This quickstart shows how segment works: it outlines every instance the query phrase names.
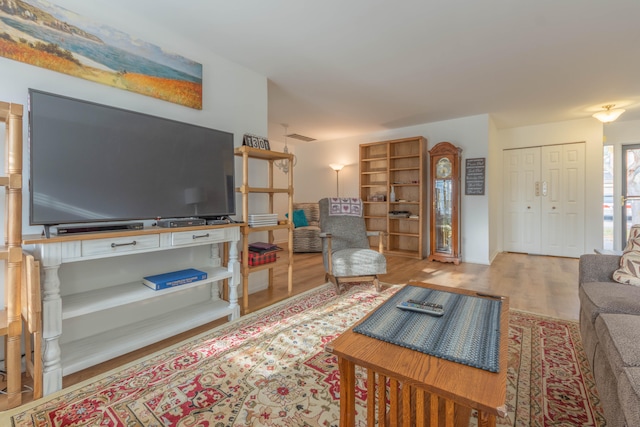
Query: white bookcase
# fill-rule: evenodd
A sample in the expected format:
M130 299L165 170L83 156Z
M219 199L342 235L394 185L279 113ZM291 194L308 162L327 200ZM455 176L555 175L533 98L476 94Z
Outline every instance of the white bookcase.
M39 236L24 236L23 243L26 250L31 250L40 261L42 270L44 396L62 388L62 377L228 315L229 321L241 316L237 290L240 277L237 246L240 236L240 226L226 225L166 229L168 228L148 227L142 230L70 235L47 238ZM207 279L173 288L156 291L145 286L141 281L144 276L177 270L189 267L207 271Z

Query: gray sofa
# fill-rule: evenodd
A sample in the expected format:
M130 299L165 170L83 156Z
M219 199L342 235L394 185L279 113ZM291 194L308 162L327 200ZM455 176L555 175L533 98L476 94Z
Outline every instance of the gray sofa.
M615 255L586 254L580 257L579 268L580 332L587 357L591 365L608 426L640 426L640 287L616 282L611 278L613 273L619 266L621 256Z

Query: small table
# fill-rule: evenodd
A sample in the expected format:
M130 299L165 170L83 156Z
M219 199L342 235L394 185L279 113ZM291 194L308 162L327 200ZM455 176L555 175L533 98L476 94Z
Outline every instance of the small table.
M367 377L367 425L373 426L377 417L379 426L383 427L387 425L435 426L444 425L448 427L468 425L471 409L478 409L478 425L482 427L495 426L497 416L506 416L506 380L507 376L509 304L506 296L502 301L500 316L499 372L495 373L432 356L357 333L351 328L327 345L327 350L337 355L340 373L340 426L346 427L355 425L356 364L366 369ZM447 287L412 281L407 285L423 287L444 291L479 296L475 291ZM390 409L386 412L386 398L388 392ZM376 395L378 400L376 409Z

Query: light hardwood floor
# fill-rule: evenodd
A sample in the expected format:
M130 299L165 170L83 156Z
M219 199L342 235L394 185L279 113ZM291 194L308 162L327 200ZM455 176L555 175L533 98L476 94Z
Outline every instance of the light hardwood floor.
M496 294L509 296L511 308L559 318L574 320L578 320L579 304L577 291L578 269L578 259L538 256L510 253L500 253L491 266L465 263L455 265L387 255L388 273L380 277L383 282L391 284L405 283L410 280L418 280L447 286L460 287ZM202 332L223 322L219 320L104 363L64 377L62 386L67 387L127 363ZM294 254L294 293L301 293L325 283L321 254ZM253 307L267 305L286 296L286 267L275 268L275 282L283 284L272 289L253 294L250 301Z

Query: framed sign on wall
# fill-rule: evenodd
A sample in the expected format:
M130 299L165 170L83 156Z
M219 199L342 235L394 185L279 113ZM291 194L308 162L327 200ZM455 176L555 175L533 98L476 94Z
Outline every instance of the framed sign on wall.
M485 158L472 158L470 159L466 159L465 166L465 195L485 195L485 182L486 160Z

